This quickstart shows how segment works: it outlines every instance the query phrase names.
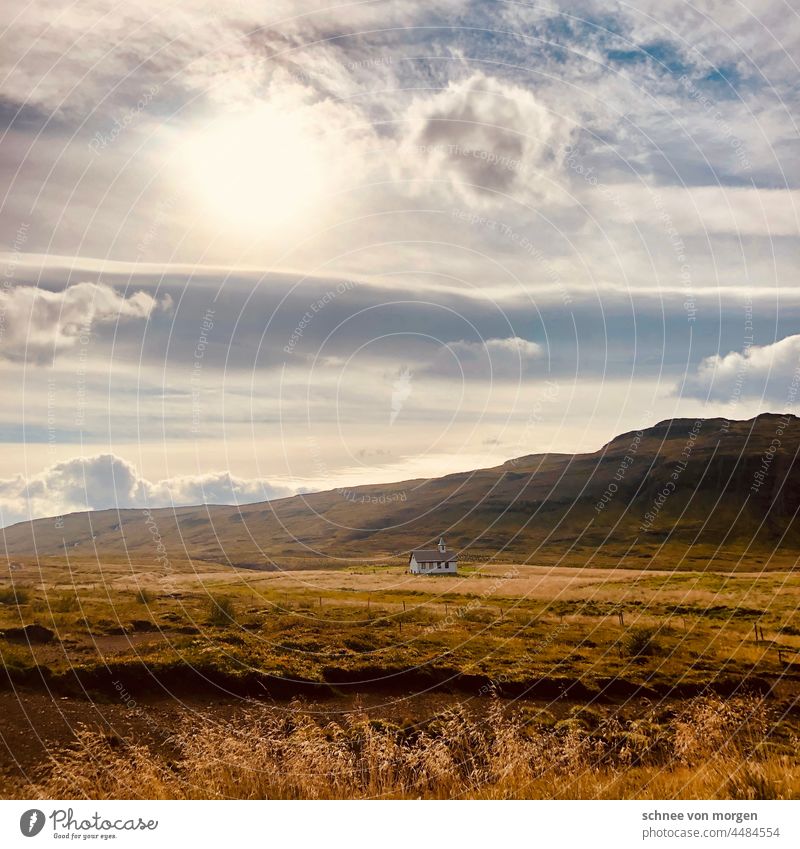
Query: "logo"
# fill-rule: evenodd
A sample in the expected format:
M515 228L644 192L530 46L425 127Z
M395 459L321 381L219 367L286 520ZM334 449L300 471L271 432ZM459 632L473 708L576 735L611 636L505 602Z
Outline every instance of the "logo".
M22 814L20 821L20 829L23 835L30 837L38 835L45 825L45 815L41 810L35 809L30 809Z

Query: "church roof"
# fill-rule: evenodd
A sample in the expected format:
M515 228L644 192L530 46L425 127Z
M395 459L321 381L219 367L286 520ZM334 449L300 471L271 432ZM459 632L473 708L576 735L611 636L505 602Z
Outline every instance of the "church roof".
M413 555L418 562L454 561L458 559L458 553L449 550L441 551L437 548L432 549L418 549L414 550L410 553L409 558Z

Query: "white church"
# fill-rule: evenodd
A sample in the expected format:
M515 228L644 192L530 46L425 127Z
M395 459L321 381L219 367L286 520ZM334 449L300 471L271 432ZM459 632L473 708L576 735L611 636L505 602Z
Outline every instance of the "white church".
M456 574L458 556L455 552L447 550L443 536L441 537L436 549L420 549L412 550L409 556L408 571L414 574Z

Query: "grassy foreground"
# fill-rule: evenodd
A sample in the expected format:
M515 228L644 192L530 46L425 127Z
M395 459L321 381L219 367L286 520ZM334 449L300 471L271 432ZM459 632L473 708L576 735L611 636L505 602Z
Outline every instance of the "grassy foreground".
M400 566L266 573L190 561L165 569L151 563L94 563L90 561L14 562L0 588L0 695L11 715L0 710L0 737L18 741L0 766L3 797L98 798L800 798L800 573L791 571L678 572L515 565L466 566L457 578L435 579L407 575ZM35 717L44 718L42 752L24 752ZM60 716L65 708L83 713L96 725L66 728ZM394 713L374 705L402 704Z
M765 701L751 696L727 700L711 697L690 700L678 712L662 711L625 723L612 716L601 717L590 708L577 708L570 718L554 723L546 710L508 711L495 699L486 716L475 718L462 709L448 710L422 727L404 728L356 715L337 723L321 724L302 714L256 708L236 722L188 721L171 742L173 757L86 730L80 733L74 746L56 753L34 783L21 789L22 797L114 799L259 798L283 799L390 798L590 799L617 798L656 799L800 799L800 758L797 737L772 740L773 718Z
M105 564L100 572L91 564L56 562L20 565L3 585L0 601L0 655L5 674L17 685L32 685L45 676L48 688L67 693L99 688L109 668L137 696L158 677L169 691L219 681L231 694L250 695L263 691L262 684L282 698L302 693L301 684L399 685L399 674L415 673L409 687L452 681L464 692L480 693L491 683L506 695L551 695L529 689L535 681L550 680L553 692L572 685L583 693L620 697L639 687L652 697L691 697L710 685L720 692L736 692L747 682L761 690L776 680L791 688L800 678L800 574L792 572L721 574L503 566L468 568L456 578L435 579L406 575L402 569L385 567L279 573L244 572L193 563L167 572L149 565ZM32 643L19 629L35 624L53 631L50 642Z

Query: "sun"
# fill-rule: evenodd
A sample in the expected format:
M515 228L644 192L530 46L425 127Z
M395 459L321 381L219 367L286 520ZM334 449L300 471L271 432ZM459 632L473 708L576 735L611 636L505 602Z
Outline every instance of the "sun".
M193 193L208 211L218 226L227 226L253 235L284 235L304 222L313 223L322 216L328 184L325 150L320 133L301 115L268 106L261 106L257 110L218 119L210 126L192 134L180 148L181 165Z

